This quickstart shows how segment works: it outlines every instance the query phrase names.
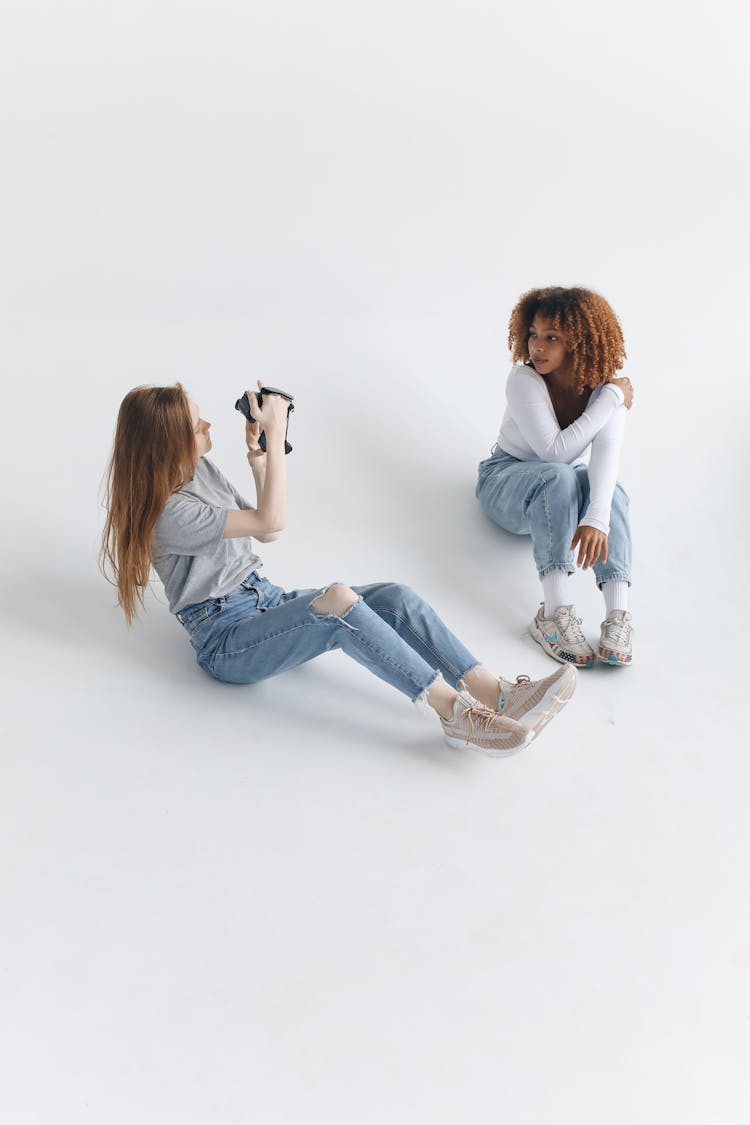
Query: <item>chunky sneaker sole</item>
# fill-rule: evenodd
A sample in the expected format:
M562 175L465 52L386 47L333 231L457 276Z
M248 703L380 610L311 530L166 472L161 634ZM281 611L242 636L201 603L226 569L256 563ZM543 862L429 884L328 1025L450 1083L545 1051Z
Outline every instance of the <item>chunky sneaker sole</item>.
M460 690L454 705L454 716L451 722L441 719L445 740L449 746L458 749L470 748L487 756L497 758L509 756L523 750L535 738L535 731L509 717L503 716L482 705L465 690Z
M502 758L518 753L527 747L535 737L534 731L528 728L522 740L518 740L514 737L509 740L509 744L504 747L486 745L461 737L453 736L446 730L444 735L446 743L451 747L457 749L472 749L492 758Z
M613 666L629 666L632 662L632 645L631 640L632 634L631 615L625 611L617 610L610 612L602 623L600 639L598 650L598 658L601 662Z
M599 660L605 664L617 666L629 666L632 662L632 654L617 653L600 646L598 654Z
M579 668L588 668L593 666L595 661L595 653L580 631L580 620L568 611L574 607L560 607L550 619L541 618L541 607L529 627L529 633L548 655L560 663L573 665ZM572 626L579 635L575 640L566 637L567 627Z
M575 666L569 665L543 679L534 681L525 676L518 676L515 684L500 678L501 700L500 714L532 728L536 736L547 724L566 704L575 692L578 676Z

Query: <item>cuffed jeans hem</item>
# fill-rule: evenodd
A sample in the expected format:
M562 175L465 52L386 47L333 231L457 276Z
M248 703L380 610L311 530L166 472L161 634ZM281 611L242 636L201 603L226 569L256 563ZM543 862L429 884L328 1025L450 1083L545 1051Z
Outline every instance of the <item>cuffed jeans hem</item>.
M631 575L627 572L613 572L601 578L597 575L596 583L599 590L601 590L603 585L611 581L619 581L626 582L629 587L632 585Z
M552 564L538 571L539 578L542 579L554 571L559 570L571 575L575 573L575 567L570 562L565 564Z

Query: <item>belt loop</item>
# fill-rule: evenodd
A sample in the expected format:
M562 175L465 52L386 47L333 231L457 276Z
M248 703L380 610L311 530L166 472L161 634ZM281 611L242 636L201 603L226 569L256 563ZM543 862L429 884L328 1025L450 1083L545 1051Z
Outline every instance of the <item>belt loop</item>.
M248 589L253 588L253 580L257 578L257 572L252 570L240 584L243 588Z

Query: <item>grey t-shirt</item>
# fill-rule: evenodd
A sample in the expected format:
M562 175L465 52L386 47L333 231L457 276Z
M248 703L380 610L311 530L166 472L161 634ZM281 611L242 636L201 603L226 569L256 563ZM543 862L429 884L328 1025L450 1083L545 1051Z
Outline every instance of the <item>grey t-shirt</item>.
M187 606L229 593L252 571L262 566L261 560L253 553L250 537L222 538L228 509L253 509L253 505L242 497L211 461L202 456L198 461L193 479L169 499L156 525L152 539L152 559L154 567L165 588L171 613L176 613Z

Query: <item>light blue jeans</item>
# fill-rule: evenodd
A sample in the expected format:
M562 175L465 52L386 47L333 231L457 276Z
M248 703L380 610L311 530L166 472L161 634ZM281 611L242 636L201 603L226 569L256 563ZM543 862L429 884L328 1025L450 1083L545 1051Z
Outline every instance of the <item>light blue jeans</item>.
M503 529L516 534L530 534L535 561L540 579L557 568L572 574L575 568L570 545L576 529L588 506L589 496L589 480L586 466L518 460L496 447L491 457L480 462L476 495L485 513ZM619 483L615 487L611 509L607 563L598 561L593 567L598 587L611 580L631 581L631 561L632 553L627 494Z
M317 614L310 605L326 588L285 591L254 571L234 590L225 596L185 607L175 615L189 634L200 667L222 682L252 684L304 663L326 651L340 649L414 701L422 695L440 673L453 687L478 662L444 624L431 607L407 586L387 582L352 588L360 597L343 615Z

